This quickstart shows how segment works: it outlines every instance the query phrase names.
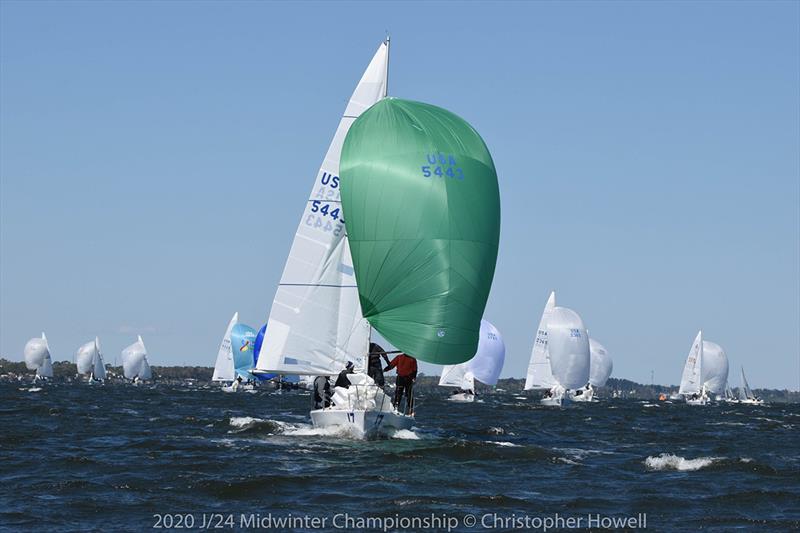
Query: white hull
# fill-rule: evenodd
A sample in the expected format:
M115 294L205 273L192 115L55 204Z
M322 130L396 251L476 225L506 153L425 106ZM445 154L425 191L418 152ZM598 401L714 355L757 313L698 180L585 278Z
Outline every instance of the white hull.
M352 434L355 438L363 438L389 434L394 431L404 429L410 429L413 422L413 417L386 411L357 409L353 410L345 410L332 408L314 410L310 413L312 422L315 428L330 428L337 427Z
M449 395L448 399L449 401L460 402L474 402L475 398L475 394L461 393L457 394Z
M577 395L576 394L577 391L570 391L569 396L570 400L574 402L592 402L596 401L594 397L594 389L590 388L589 390L585 389L580 389L581 394Z
M701 396L701 397L694 399L692 399L686 398L686 403L689 405L707 405L709 402L708 398Z
M760 399L748 399L744 400L741 400L736 403L739 403L749 405L764 405L764 401Z

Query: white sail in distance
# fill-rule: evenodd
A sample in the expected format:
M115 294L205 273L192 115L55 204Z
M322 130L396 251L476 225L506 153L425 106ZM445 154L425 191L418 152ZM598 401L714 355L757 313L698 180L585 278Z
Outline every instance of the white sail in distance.
M38 370L44 363L46 357L49 356L49 352L45 335L43 332L41 337L34 337L27 342L24 349L24 359L26 366L29 370Z
M475 379L488 385L495 385L502 370L505 356L505 345L499 331L488 320L481 320L478 348L473 358L463 363L456 365L447 365L443 367L439 385L459 387L468 390L474 390L474 383Z
M93 361L93 367L92 374L94 379L101 380L105 380L106 374L105 366L100 347L99 339L96 336L95 341L95 351Z
M338 372L350 358L365 356L368 350L370 328L361 311L355 276L341 208L339 181L339 163L342 145L352 123L367 109L386 96L387 90L389 42L385 41L380 45L351 97L318 173L298 227L271 309L256 371L289 374L330 375Z
M679 394L683 395L700 394L702 390L702 375L703 353L703 346L702 331L699 331L693 343L685 363L679 390Z
M41 366L37 370L37 376L44 378L53 378L53 369L52 364L51 355L48 342L44 332L42 332L42 340L44 341L45 347L46 352Z
M124 378L129 379L138 378L142 380L146 380L151 379L152 375L147 358L147 352L141 336L138 336L137 341L122 350L121 356Z
M589 383L594 387L603 387L613 371L613 361L604 346L594 339L590 338L590 356L591 354Z
M547 323L549 315L555 306L555 292L552 291L547 301L540 320L535 337L526 377L525 390L538 389L549 389L557 384L551 370L548 352L548 340Z
M233 356L231 348L231 332L233 328L238 322L238 312L236 312L229 322L224 335L220 344L212 378L212 381L233 381L235 377L234 374L234 367Z
M557 383L566 389L577 389L584 386L588 383L590 372L590 351L588 334L580 316L574 311L568 308L555 306L549 314L547 325L547 335L548 339L547 348L552 374Z
M76 352L76 360L77 372L80 374L87 374L93 371L96 351L96 345L95 341L90 341L80 346Z
M741 370L741 385L739 391L739 398L742 400L754 399L755 395L752 391L746 379L744 371L742 365Z
M721 346L715 343L703 340L703 356L702 377L706 390L712 393L718 394L723 392L727 383L729 368L727 356Z

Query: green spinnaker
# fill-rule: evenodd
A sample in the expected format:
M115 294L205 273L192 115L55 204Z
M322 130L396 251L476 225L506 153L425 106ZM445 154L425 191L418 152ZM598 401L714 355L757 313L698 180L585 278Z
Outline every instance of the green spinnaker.
M421 360L437 364L457 364L472 358L477 348L481 320L492 283L499 244L500 204L496 171L490 153L480 136L467 122L447 110L423 103L387 97L371 107L353 123L345 140L340 159L341 199L363 314L377 331L397 348Z

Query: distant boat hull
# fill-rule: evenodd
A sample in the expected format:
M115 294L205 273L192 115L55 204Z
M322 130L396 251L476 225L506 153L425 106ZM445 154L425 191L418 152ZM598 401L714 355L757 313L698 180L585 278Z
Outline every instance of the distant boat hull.
M594 397L594 389L590 387L589 389L580 389L581 394L575 394L579 391L571 391L569 397L571 401L576 402L593 402L597 401Z
M454 394L448 397L448 401L461 402L474 402L475 398L475 394L462 393Z
M686 398L686 403L689 405L706 405L709 403L709 399L705 396L701 396L699 397L694 399Z
M375 410L348 410L333 408L311 410L311 419L315 428L329 428L338 427L358 438L366 438L383 435L387 435L394 431L411 428L414 418L394 412Z
M737 403L748 405L762 405L764 404L764 400L760 399L747 399L743 400L738 400Z

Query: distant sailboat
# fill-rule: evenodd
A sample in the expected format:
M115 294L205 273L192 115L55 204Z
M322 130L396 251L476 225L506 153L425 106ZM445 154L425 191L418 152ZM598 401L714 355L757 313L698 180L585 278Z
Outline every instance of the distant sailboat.
M473 402L475 397L475 379L488 385L495 385L502 370L505 356L505 345L499 332L489 321L481 320L480 337L477 351L474 357L468 361L457 365L448 365L443 367L439 385L449 387L457 387L449 399L453 401Z
M560 406L568 399L567 390L583 387L589 381L591 359L588 333L579 315L571 309L555 306L555 293L552 292L545 306L535 338L526 378L525 390L546 390L545 398L540 401L543 405Z
M238 322L238 312L236 312L230 320L228 324L220 344L211 381L226 383L230 383L234 381L235 377L235 370L233 358L233 354L231 348L231 333L234 327Z
M152 373L147 356L147 351L141 336L138 336L137 341L122 350L121 357L124 377L137 385L144 381L148 381L152 379Z
M79 347L76 353L76 363L78 374L84 375L88 375L88 383L103 382L106 378L106 374L105 365L100 347L99 339L97 338Z
M33 338L26 343L24 350L24 357L27 369L36 370L35 381L53 377L53 371L51 357L46 337L43 331L41 337Z
M708 395L703 382L703 345L702 331L699 331L692 345L684 366L679 392L685 399L687 404L694 405L705 405L709 400Z
M741 370L741 385L739 389L739 402L743 404L756 405L764 405L764 400L755 395L751 389L746 379L742 365Z
M605 385L613 370L613 361L604 346L594 339L590 338L590 374L589 381L585 387L571 392L570 397L572 401L585 402L595 401L595 393L596 389Z

